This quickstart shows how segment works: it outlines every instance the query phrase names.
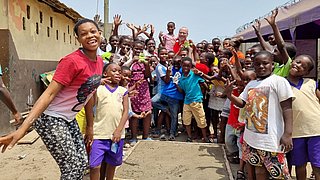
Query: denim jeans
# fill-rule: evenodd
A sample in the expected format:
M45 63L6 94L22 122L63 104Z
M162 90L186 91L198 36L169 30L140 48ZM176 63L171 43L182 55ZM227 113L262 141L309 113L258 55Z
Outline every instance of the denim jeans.
M226 148L229 153L234 153L238 151L239 151L239 157L242 158L242 146L240 142L240 137L241 135L240 130L238 130L234 128L228 124L226 125L225 136L225 142Z
M171 120L170 135L175 135L177 127L177 123L178 119L177 118L179 107L179 100L170 97L162 94L157 97L156 97L158 94L155 96L153 96L157 98L152 98L152 103L153 107L157 108L163 111L166 111L169 107L169 109L171 116ZM161 98L158 98L159 97Z

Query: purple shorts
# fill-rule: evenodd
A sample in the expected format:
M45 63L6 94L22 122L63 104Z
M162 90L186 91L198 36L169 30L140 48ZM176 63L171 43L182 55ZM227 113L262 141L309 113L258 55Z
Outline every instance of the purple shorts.
M313 165L311 166L320 167L320 136L315 136L313 137L293 138L293 149L291 153L292 164L298 166L304 165L305 163L309 162Z
M90 163L90 168L93 168L99 166L102 162L103 161L113 166L118 166L122 164L123 149L124 141L125 140L121 139L120 142L118 142L118 151L115 153L111 151L112 140L108 139L103 140L99 139L95 139L93 142L91 149L89 161Z

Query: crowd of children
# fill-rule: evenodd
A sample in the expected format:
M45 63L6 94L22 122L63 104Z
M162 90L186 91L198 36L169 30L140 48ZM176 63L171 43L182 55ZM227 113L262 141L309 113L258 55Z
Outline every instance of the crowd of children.
M113 179L115 167L121 165L123 149L126 143L132 146L137 143L140 130L142 131L142 141L155 139L175 141L179 131L186 130L187 137L185 141L192 142L200 135L203 143L224 143L228 152L228 160L233 163L240 163L236 179L291 179L291 167L295 166L297 179L306 179L306 163L310 162L316 179L320 179L320 127L317 121L320 114L320 91L314 79L304 78L314 67L314 61L308 54L296 57L296 49L293 44L284 42L276 23L277 9L272 14L267 20L274 32L269 42L264 41L260 33L260 24L258 20L253 27L260 42L243 53L239 49L242 41L241 37L225 38L222 43L219 38L213 38L211 42L204 41L196 43L188 39L188 27L180 27L177 37L174 32L176 26L174 22L168 22L167 27L168 33L160 32L158 47L154 38L155 28L151 25L138 26L127 24L128 28L132 30L132 35L119 35L118 29L122 21L119 15L114 16L114 27L108 43L98 32L97 26L93 21L83 20L76 24L75 33L83 48L62 59L59 64L53 82L39 99L29 116L18 131L0 139L0 145L11 148L35 120L35 127L60 167L62 176L66 179L80 178L88 158L83 157L85 144L89 155L90 173L91 179L100 179L100 176ZM80 128L85 135L84 141L73 119L80 109L77 118ZM70 157L75 157L71 167L63 161ZM61 152L58 144L68 144L68 149ZM101 58L96 55L98 49L104 63L103 70ZM179 127L178 118L180 112L182 123ZM54 132L49 129L62 132L56 137ZM73 98L66 99L65 94ZM81 68L81 63L87 66ZM152 32L146 32L150 28Z

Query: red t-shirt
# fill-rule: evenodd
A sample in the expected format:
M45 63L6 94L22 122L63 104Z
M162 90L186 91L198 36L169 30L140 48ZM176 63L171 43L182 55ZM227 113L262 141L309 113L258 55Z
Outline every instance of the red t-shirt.
M200 63L196 63L195 68L199 70L205 74L208 74L210 71L209 67L207 65Z
M238 119L239 115L239 110L241 110L237 107L231 102L230 107L230 114L228 118L227 124L228 124L234 128L237 128L241 126L242 124L243 123L239 123ZM238 91L239 90L235 90L231 93L235 96L238 97L240 95Z
M63 85L64 86L59 92L47 108L44 113L51 116L60 117L69 121L73 120L78 111L80 111L90 98L100 84L102 74L103 64L102 58L99 56L97 56L97 61L91 61L80 49L62 58L59 63L54 74L53 80Z
M178 53L182 44L184 44L185 41L184 41L181 43L180 44L178 39L177 39L173 47L173 49L174 53Z

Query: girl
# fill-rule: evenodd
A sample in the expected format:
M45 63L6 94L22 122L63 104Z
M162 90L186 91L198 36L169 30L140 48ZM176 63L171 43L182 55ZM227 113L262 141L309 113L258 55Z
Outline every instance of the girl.
M123 148L125 135L124 127L128 117L128 92L126 88L119 86L119 83L121 79L121 67L115 63L108 63L103 70L103 76L111 79L104 85L100 85L97 90L96 98L92 98L88 104L90 105L87 110L88 118L87 133L87 143L91 143L92 137L93 139L90 155L90 180L100 180L100 166L103 161L106 162L106 174L107 180L113 179L116 166L122 165ZM96 99L96 115L93 121L93 107ZM89 136L93 134L93 137Z
M151 120L151 114L148 112L152 109L148 83L147 78L151 77L149 62L147 61L142 61L140 62L137 58L143 51L144 47L144 43L140 41L135 41L133 47L133 59L131 67L130 65L132 72L132 78L129 87L133 86L135 83L142 80L143 81L139 87L137 88L138 94L134 97L131 98L132 108L133 112L137 113L135 114L140 114L144 112L147 114L143 119L143 139L148 139L149 131ZM137 142L138 120L137 118L132 118L130 122L131 132L132 134L131 145L135 144Z
M144 51L144 55L147 56L157 56L157 51L156 53L155 48L156 44L154 39L147 39L145 42L146 46L146 50Z
M11 149L26 133L30 126L34 123L36 130L42 139L44 143L59 166L61 174L61 179L82 179L85 170L87 166L87 157L83 140L83 136L81 134L75 118L76 114L86 103L90 98L95 90L100 84L103 64L102 59L96 54L101 40L101 36L97 25L93 20L85 19L81 19L75 24L74 31L79 42L83 47L61 59L58 65L51 83L45 91L36 102L28 116L18 130L4 137L0 138L0 146L3 146L2 153L8 148Z

